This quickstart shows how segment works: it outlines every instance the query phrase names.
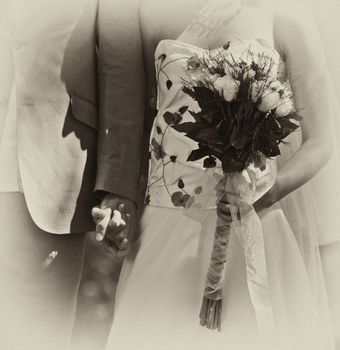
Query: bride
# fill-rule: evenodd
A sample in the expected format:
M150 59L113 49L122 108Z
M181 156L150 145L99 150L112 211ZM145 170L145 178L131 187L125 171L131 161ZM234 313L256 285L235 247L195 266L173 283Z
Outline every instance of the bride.
M272 2L264 0L174 0L170 1L145 0L140 2L140 19L147 76L147 92L151 101L153 88L157 85L156 114L151 132L147 204L141 222L141 235L132 252L125 260L119 283L114 320L106 349L129 350L141 349L160 350L222 349L235 350L279 349L284 350L334 350L318 247L318 238L323 212L316 207L318 187L331 171L328 167L319 173L332 156L332 111L330 104L331 84L325 68L325 60L313 19L302 6L288 2ZM229 244L226 278L224 288L221 332L202 327L199 323L199 315L209 262L216 220L216 210L211 203L194 219L184 208L189 196L202 184L205 172L201 162L191 164L186 161L192 145L183 134L166 128L164 113L186 106L195 107L195 102L181 90L187 60L196 55L200 57L207 52L221 49L228 41L231 54L237 61L247 49L272 56L281 75L289 78L296 108L302 116L301 133L293 134L288 146L282 146L282 154L277 161L279 167L274 186L254 204L262 226L266 271L268 278L268 292L260 302L254 302L252 285L257 283L256 271L254 281L250 281L247 272L248 258L238 237L232 233ZM270 305L270 315L262 323L258 305ZM221 217L227 213L227 207L219 204L218 212ZM180 187L184 195L174 201L173 195Z

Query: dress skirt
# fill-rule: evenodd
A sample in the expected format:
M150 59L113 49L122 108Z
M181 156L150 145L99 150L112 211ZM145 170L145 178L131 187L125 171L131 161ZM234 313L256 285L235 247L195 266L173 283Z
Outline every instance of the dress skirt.
M268 275L269 291L274 317L274 330L270 346L259 333L254 311L250 298L247 285L244 252L237 238L231 235L228 253L229 260L224 292L222 316L222 328L220 332L209 330L199 325L199 315L205 283L216 219L215 209L206 210L202 226L185 215L181 209L147 206L141 222L141 236L135 247L134 252L124 263L118 288L113 326L107 344L107 350L204 350L212 349L243 350L277 349L288 350L333 350L333 344L328 313L327 303L317 242L307 236L296 237L279 205L265 210L259 213L264 234L265 254Z

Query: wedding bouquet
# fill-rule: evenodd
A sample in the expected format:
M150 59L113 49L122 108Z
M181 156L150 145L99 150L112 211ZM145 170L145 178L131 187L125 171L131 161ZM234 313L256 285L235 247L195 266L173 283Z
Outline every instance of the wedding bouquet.
M251 176L265 171L269 159L280 154L279 146L287 136L298 128L299 115L294 109L290 90L285 84L280 82L273 57L265 52L253 52L250 46L241 57L235 59L229 51L230 44L226 43L221 50L206 51L202 56L195 55L187 60L187 78L183 79L183 91L194 99L199 104L199 111L188 110L193 118L191 122L173 123L172 127L179 132L185 133L187 137L197 142L198 148L191 151L188 161L203 159L204 168L214 168L219 161L224 174L218 185L218 200L228 201L230 208L230 220L218 218L214 238L214 243L200 317L202 325L212 329L220 329L223 285L226 270L227 248L233 221L240 221L245 207L252 207L255 196L257 176ZM248 171L248 182L244 182L244 174Z

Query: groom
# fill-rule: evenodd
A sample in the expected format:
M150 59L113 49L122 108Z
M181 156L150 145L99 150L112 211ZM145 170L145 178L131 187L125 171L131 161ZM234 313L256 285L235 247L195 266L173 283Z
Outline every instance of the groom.
M122 213L120 220L133 226L139 167L139 144L141 139L143 102L142 93L143 76L141 46L136 5L134 1L116 0L9 0L0 2L0 211L1 233L0 258L0 349L23 350L39 349L60 350L65 348L72 328L75 300L82 263L84 232L93 230L91 211L97 197L102 207L117 214L118 208ZM125 250L121 243L108 236L105 241L109 247Z

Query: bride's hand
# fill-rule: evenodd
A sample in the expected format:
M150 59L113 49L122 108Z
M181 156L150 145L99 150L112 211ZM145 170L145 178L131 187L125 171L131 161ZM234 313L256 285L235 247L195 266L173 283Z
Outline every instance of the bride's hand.
M253 205L256 212L258 212L261 210L268 208L277 202L280 198L280 197L277 190L273 187L258 200ZM231 209L230 205L227 200L226 200L221 199L217 204L217 215L225 222L231 222L232 220L231 213Z
M273 186L260 198L253 204L255 211L258 212L261 210L271 207L273 205L282 198L284 197L283 190L280 185L278 179ZM217 203L217 213L220 218L227 222L231 220L231 209L226 194Z
M270 207L274 204L281 199L281 197L279 193L280 192L275 184L273 187L268 190L265 194L254 203L254 208L256 212L260 212L259 211Z
M96 240L102 243L106 252L118 258L124 257L129 253L130 243L137 225L136 224L136 206L132 201L112 194L106 194L103 199L100 206L93 208L92 213L93 218L96 225Z

